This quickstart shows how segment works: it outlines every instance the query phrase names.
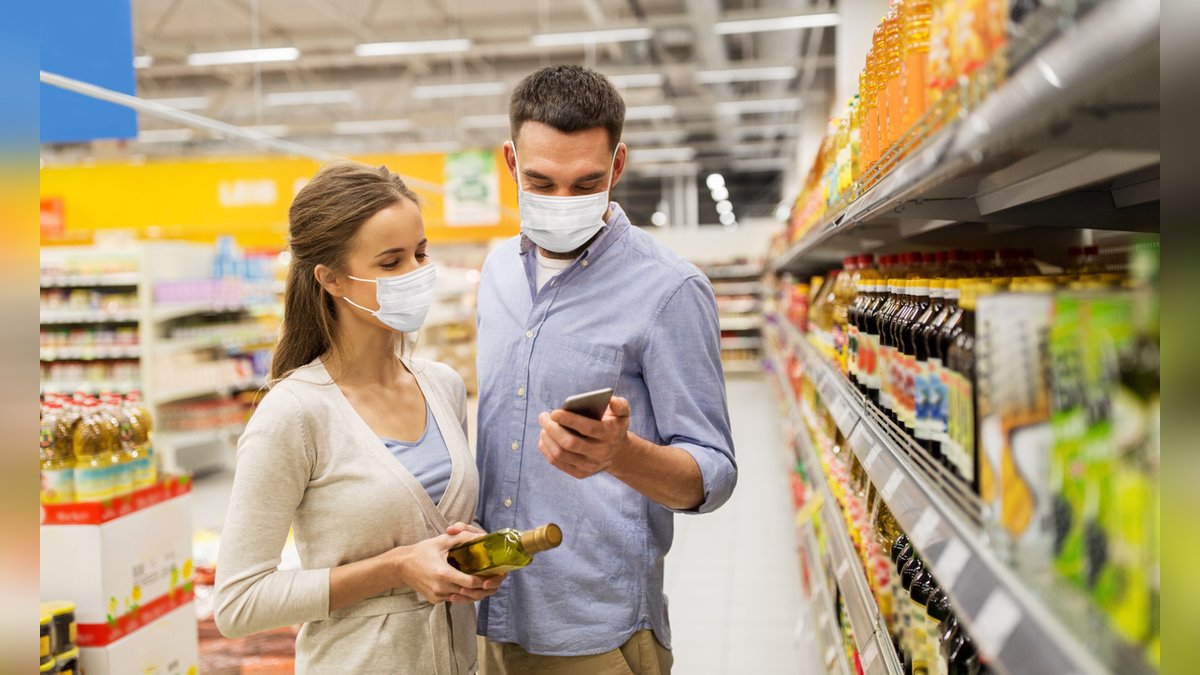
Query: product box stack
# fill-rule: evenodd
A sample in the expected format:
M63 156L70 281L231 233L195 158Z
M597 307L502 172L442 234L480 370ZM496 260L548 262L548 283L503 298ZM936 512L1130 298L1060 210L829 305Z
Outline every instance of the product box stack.
M43 601L69 601L75 608L79 667L89 675L152 673L163 675L195 675L198 667L197 626L193 602L192 523L190 484L187 478L166 477L153 488L138 492L135 499L88 503L47 504L42 507L41 546L41 596Z

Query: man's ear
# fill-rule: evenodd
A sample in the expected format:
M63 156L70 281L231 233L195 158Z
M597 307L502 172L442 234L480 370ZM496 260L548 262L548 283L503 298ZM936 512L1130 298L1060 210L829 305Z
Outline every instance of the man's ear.
M627 155L627 146L623 143L619 143L617 148L615 157L613 163L612 178L610 190L618 184L623 174L624 169L626 165Z
M505 162L511 177L519 183L517 172L515 145L515 141L506 141L503 146Z

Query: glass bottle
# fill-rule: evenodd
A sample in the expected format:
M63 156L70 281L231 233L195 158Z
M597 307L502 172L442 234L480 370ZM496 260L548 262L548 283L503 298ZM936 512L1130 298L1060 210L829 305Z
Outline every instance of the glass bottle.
M551 523L523 532L508 528L499 530L451 548L448 553L448 561L451 566L465 573L480 576L494 576L527 566L532 562L535 554L555 548L562 543L562 532L556 524Z

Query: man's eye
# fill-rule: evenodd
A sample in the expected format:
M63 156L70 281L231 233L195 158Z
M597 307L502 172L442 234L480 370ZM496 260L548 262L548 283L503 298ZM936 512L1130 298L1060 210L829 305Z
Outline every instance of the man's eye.
M598 181L597 183L585 184L580 184L575 186L575 190L586 192L594 191L599 185Z
M536 184L532 187L537 190L548 191L553 189L553 185L549 184Z

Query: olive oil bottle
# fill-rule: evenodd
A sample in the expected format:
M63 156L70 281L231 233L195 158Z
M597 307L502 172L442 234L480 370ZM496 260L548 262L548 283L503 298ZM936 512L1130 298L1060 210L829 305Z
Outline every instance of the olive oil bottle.
M448 553L448 561L451 566L465 573L480 576L494 576L527 566L533 561L533 556L537 553L555 548L562 543L562 531L556 524L550 523L540 527L522 532L509 528L503 529L451 548Z

